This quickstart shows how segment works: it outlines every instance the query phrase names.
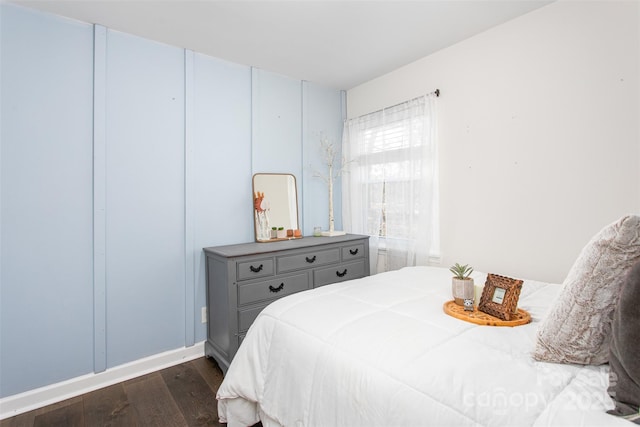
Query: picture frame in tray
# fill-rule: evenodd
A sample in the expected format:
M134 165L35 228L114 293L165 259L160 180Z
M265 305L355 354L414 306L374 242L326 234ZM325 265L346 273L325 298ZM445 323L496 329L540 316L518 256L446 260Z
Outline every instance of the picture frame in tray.
M478 307L478 310L503 320L509 321L514 317L514 313L517 313L517 306L523 283L521 279L515 279L495 274L488 274Z

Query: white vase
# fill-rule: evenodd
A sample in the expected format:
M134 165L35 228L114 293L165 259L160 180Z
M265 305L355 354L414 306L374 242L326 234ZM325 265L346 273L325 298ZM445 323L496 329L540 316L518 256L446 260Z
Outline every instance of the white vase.
M452 280L452 292L455 303L462 306L464 305L464 299L474 299L474 295L475 291L474 282L473 278L459 279L454 277Z

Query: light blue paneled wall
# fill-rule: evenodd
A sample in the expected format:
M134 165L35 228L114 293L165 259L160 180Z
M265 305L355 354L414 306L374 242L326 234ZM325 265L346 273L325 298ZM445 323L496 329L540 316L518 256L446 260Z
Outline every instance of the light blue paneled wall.
M320 138L325 135L339 147L341 146L342 125L344 113L343 102L344 92L324 87L306 81L300 82L275 73L253 69L252 76L252 112L253 116L252 137L252 172L292 173L296 177L298 189L299 218L304 235L311 235L315 226L321 226L324 230L328 230L328 187L321 179L313 177L315 172L325 173L327 167L320 150ZM341 229L341 201L340 178L334 181L334 212L336 220L336 229Z
M195 297L196 341L206 340L206 324L202 324L199 318L201 307L206 306L206 293L205 258L202 247L253 241L253 225L251 171L251 68L195 53L194 58L193 92L188 93L192 100L194 113L192 117L193 175L195 186L193 215L195 232L192 250L196 275Z
M92 201L92 84L93 38L91 26L32 12L26 9L1 5L1 138L0 142L1 180L0 345L0 395L4 396L91 372L93 368Z
M300 181L302 150L301 142L302 128L302 82L274 73L253 68L252 79L252 165L254 173L292 173Z
M184 346L185 250L184 234L185 220L185 185L184 126L185 95L184 50L115 31L107 31L106 112L106 275L107 279L106 310L108 325L106 332L108 368L142 357Z
M1 192L0 243L0 397L5 397L206 340L206 324L201 323L200 312L205 303L205 268L202 247L253 241L251 178L254 172L291 172L298 180L301 220L312 217L307 233L326 213L326 188L306 176L307 162L313 163L314 132L321 131L336 134L341 127L341 92L106 29L63 19L0 2L1 91L0 132Z

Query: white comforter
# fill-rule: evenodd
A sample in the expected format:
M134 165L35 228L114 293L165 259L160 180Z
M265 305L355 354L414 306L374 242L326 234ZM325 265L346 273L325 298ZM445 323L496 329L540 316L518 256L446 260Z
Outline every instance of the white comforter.
M563 365L536 362L530 356L537 328L549 305L560 290L560 286L525 280L519 306L532 314L533 323L515 328L479 326L450 317L443 312L443 304L451 298L451 274L446 268L412 267L324 287L286 297L271 304L256 319L234 359L218 392L220 419L231 427L251 425L261 419L263 426L462 426L631 425L604 412L614 406L606 391L608 384L608 367ZM475 283L484 283L486 274L474 273Z

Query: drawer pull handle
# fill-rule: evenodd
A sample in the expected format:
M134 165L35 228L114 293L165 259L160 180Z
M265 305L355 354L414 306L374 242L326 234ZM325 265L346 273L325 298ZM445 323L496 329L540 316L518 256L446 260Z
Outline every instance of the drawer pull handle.
M358 252L358 248L354 249L356 250L351 250L350 248L349 253L352 255L356 255Z
M338 271L336 271L336 275L339 277L344 277L347 273L347 269L343 269L345 270L341 273Z
M250 265L250 270L255 273L261 272L263 268L263 264L260 264L257 268L252 265Z
M315 254L312 258L306 257L305 256L306 262L311 263L312 263L316 260L316 256Z
M277 288L271 285L269 285L269 290L274 293L276 293L284 289L284 283L281 283Z

